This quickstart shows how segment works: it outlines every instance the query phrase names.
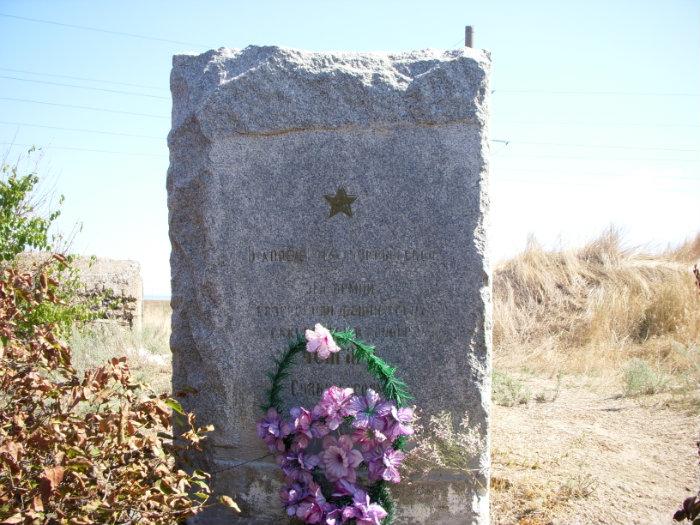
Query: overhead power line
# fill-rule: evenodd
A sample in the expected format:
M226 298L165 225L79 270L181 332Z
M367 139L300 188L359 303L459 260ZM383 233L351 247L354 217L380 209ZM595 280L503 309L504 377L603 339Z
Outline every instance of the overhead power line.
M42 125L19 122L0 121L0 124L22 127L29 127L47 129L65 131L79 132L97 134L114 136L118 136L140 138L144 138L160 140L164 140L165 136L157 136L136 134L98 130L81 128L74 128L54 126Z
M40 19L8 14L4 13L0 13L0 17L10 18L20 20L69 28L97 32L114 35L161 42L192 46L208 49L211 47L205 45L191 42L175 40L157 37L125 32L110 30L88 26L58 22L50 20Z
M700 183L700 177L672 175L657 175L652 176L645 174L618 172L592 172L588 171L578 172L567 172L566 176L562 177L562 170L553 170L514 168L499 168L493 167L491 171L495 180L503 180L498 173L503 172L504 174L519 173L536 174L544 176L553 176L565 181L572 178L589 177L603 177L617 179L632 178L643 181L650 178L654 178L654 181L694 181ZM526 180L532 180L535 178L529 178Z
M88 77L76 76L42 72L31 71L0 67L0 71L4 71L14 73L26 74L39 76L43 76L68 79L108 84L118 85L164 91L167 91L167 88L141 84L110 80L98 79Z
M499 124L504 124L522 126L552 126L573 127L577 126L586 127L648 127L652 128L659 127L682 127L699 128L700 124L674 123L626 123L592 122L575 122L571 121L555 122L519 121L495 121Z
M528 141L498 140L494 139L490 141L492 142L504 144L507 146L511 144L537 145L563 147L586 148L616 149L631 150L639 150L644 151L648 150L661 151L684 152L689 152L698 153L700 150L696 149L688 149L668 147L658 147L636 146L617 145L595 144L564 143Z
M162 158L166 158L168 155L123 151L107 150L95 149L81 148L62 146L43 146L38 149L54 149L85 152L102 153L139 156L144 156ZM14 147L34 147L34 144L30 144L10 142L0 142L0 145L4 145Z
M490 94L521 94L544 95L564 95L587 96L640 96L693 97L700 97L700 93L674 92L676 93L653 92L635 92L613 91L579 91L527 89L493 89Z
M511 154L500 158L543 158L556 159L579 160L611 161L620 161L663 162L689 162L693 163L700 162L700 159L674 158L663 158L659 157L651 158L632 158L626 157L604 158L589 156L571 156L549 155L537 155Z
M159 99L169 100L169 97L136 92L111 89L88 86L81 86L73 84L31 79L25 79L17 77L2 75L0 75L0 78L17 81L42 84L80 89L118 94L137 96Z
M62 107L95 111L136 116L161 119L168 119L168 116L152 114L133 112L118 110L89 106L74 105L57 103L27 99L8 97L0 97L0 100L29 103Z

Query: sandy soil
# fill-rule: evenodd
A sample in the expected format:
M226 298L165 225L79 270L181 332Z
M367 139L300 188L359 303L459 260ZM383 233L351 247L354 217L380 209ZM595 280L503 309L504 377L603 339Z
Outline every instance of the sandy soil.
M498 524L659 524L673 523L671 516L683 498L696 491L700 483L696 442L699 436L700 417L678 402L677 396L662 394L635 399L620 397L620 386L591 385L589 380L564 379L558 395L554 401L555 381L528 379L532 392L550 392L549 400L539 403L534 401L514 407L494 406L492 436L493 477L492 484L492 522Z

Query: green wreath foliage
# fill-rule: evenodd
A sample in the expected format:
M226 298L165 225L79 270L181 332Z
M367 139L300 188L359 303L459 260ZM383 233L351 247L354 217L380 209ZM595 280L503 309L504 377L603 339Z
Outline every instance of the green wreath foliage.
M407 406L408 402L413 399L409 392L407 384L396 376L396 368L392 366L375 353L375 347L357 338L354 330L349 329L342 331L330 330L332 337L341 349L351 352L355 360L365 363L368 371L380 384L385 398L394 402L399 408ZM274 372L267 373L272 385L267 391L267 402L261 408L265 411L273 407L278 413L282 413L282 401L283 384L285 380L291 373L297 356L305 351L307 342L304 336L299 333L296 338L289 342L287 348L280 356L275 359L276 368ZM388 514L383 521L383 525L391 525L394 520L396 506L386 481L380 479L368 488L368 492L372 500L378 502ZM393 449L404 451L407 444L406 436L397 437L392 445Z

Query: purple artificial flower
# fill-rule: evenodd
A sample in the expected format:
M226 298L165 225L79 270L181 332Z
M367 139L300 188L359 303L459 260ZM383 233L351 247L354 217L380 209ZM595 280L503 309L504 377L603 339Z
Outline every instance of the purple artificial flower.
M381 521L387 516L387 512L378 504L371 502L369 497L365 492L360 490L355 493L352 506L346 506L343 511L343 517L345 520L352 519L356 520L356 525L381 525Z
M277 412L274 408L269 408L264 418L257 423L257 434L267 445L271 452L283 452L286 448L283 440L291 431L289 424L282 421Z
M309 492L302 502L299 503L296 512L296 516L300 519L309 524L323 523L327 507L327 503L323 495L319 486L314 483L309 483Z
M364 457L368 464L368 472L369 480L372 482L382 479L389 482L396 483L400 482L400 474L398 469L405 456L403 452L393 449L386 441L385 444L381 445L366 453Z
M356 525L381 525L382 520L388 515L385 509L378 504L369 502L369 496L366 497L367 502L360 508L363 514L356 516Z
M384 454L383 459L384 471L382 474L382 479L389 482L396 483L400 483L400 474L398 469L405 458L405 454L403 452L389 448Z
M411 425L413 421L413 410L410 408L398 408L395 406L391 406L391 415L387 433L392 441L400 436L407 435L412 435L414 431Z
M339 525L344 522L342 511L343 509L335 506L327 502L325 509L326 513L325 518L325 525Z
M295 407L290 410L293 421L294 430L293 434L294 438L294 447L296 450L306 448L314 436L312 430L312 413L303 407Z
M333 494L333 497L337 497L350 496L354 498L356 494L360 493L362 494L366 493L356 485L344 479L341 479L336 482L335 487Z
M363 457L360 451L353 449L353 444L352 439L348 436L344 435L337 439L333 436L329 436L324 437L323 443L324 451L320 454L326 476L328 480L333 482L341 479L345 479L350 482L355 482L356 478L356 469L362 461Z
M307 494L304 488L300 484L295 482L288 486L287 486L280 490L280 497L288 515L291 517L296 515L297 509L300 502L305 498Z
M356 416L353 422L353 426L357 428L366 428L381 429L383 424L383 418L391 412L392 404L385 401L381 401L380 394L369 388L364 396L354 396L349 403L349 414Z
M312 434L314 438L322 439L331 431L328 426L321 418L321 416L315 413L312 413L313 419L311 427Z
M283 456L279 456L277 461L280 465L285 476L290 480L306 483L310 483L313 479L312 472L315 467L319 465L321 459L316 455L309 455L303 451L291 451Z
M353 388L341 388L336 386L332 386L323 392L320 403L314 409L314 416L319 417L324 417L326 424L330 430L336 430L343 421L344 417L350 415L349 410L349 405L353 392Z

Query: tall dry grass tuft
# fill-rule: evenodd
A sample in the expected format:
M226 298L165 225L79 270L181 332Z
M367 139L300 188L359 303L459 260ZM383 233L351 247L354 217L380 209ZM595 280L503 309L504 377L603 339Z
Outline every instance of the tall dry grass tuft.
M700 257L700 234L677 248L658 254L645 253L641 249L624 248L620 232L610 229L597 239L577 250L546 251L532 239L524 252L496 268L494 279L494 340L497 362L549 369L555 371L583 372L618 365L632 357L642 357L674 367L682 366L685 354L674 349L693 349L700 341L700 299L692 272L693 263Z

